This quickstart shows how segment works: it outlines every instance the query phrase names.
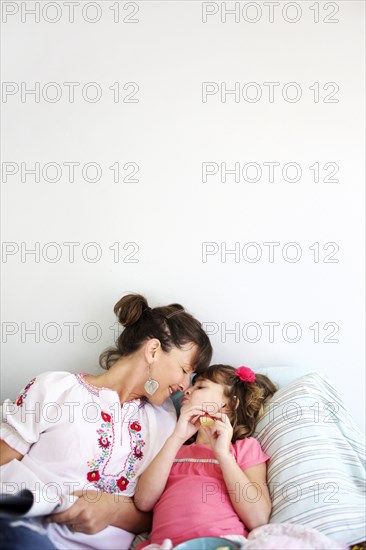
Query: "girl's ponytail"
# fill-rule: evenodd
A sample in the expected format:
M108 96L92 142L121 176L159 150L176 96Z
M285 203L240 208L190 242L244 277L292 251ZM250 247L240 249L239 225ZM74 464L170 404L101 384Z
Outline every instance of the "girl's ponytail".
M239 400L239 405L236 410L236 419L234 427L234 440L250 436L254 433L256 425L264 413L264 407L269 398L278 390L273 383L266 375L260 374L255 374L255 379L253 382L243 381L238 377L238 381L236 384L236 395Z

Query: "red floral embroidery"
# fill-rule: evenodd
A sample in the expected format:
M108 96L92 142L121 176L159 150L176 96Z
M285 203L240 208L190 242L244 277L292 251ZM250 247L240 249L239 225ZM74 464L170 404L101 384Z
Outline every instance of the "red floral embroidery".
M99 447L104 448L108 448L110 445L110 441L105 437L101 437L98 439L98 443Z
M87 476L87 480L91 482L95 482L100 480L100 475L98 471L97 470L95 471L88 472Z
M141 427L139 423L139 422L136 421L132 423L131 422L130 427L131 429L138 432L141 431Z
M111 420L111 416L108 414L102 411L101 413L102 419L106 422L110 422Z
M97 489L110 494L126 491L131 493L131 488L128 484L133 484L136 480L137 472L143 456L142 448L145 444L143 437L143 427L138 420L130 420L127 425L130 450L121 466L121 470L117 473L107 473L106 469L111 467L110 463L115 446L116 441L115 426L113 416L101 410L100 427L96 430L97 434L96 441L100 449L93 459L87 462L88 468L86 475L87 479L92 482ZM144 406L143 403L140 408Z
M19 396L16 402L16 405L20 407L24 404L24 400L26 399L27 395L29 389L35 381L36 379L37 378L33 378L24 388L24 389L20 395Z
M126 489L129 482L126 478L122 476L122 477L117 480L116 484L118 488L122 491Z
M134 449L134 456L139 459L140 459L144 456L143 455L142 451L140 447L135 446Z

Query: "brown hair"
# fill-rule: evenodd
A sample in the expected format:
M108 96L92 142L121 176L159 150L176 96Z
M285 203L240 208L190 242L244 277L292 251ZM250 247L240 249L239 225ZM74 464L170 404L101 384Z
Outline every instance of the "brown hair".
M260 374L256 374L255 382L250 383L242 381L235 373L236 369L230 366L219 364L212 365L204 372L196 375L193 381L193 385L200 380L206 379L224 386L224 394L229 400L230 412L228 412L228 416L233 428L233 433L232 442L250 436L254 433L256 425L264 413L264 406L266 402L277 390L276 386L273 383L266 375Z
M120 299L114 306L114 312L124 329L117 339L115 348L109 348L100 355L99 362L102 368L109 369L118 358L132 354L148 339L157 338L160 342L163 352L169 352L173 347L180 348L186 344L192 343L197 345L197 352L192 367L197 372L203 372L209 365L212 355L212 347L208 337L202 328L200 323L179 304L175 303L164 307L149 308L146 298L139 294L128 294Z

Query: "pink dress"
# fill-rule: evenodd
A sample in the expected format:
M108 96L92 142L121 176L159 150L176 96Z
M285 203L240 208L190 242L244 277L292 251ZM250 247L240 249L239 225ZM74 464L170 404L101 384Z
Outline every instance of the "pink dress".
M239 518L233 507L222 475L221 468L211 448L203 444L192 444L181 447L174 461L164 492L155 506L153 512L153 523L150 542L161 544L167 537L176 545L189 539L204 536L224 536L228 534L248 535L248 531ZM260 463L266 462L269 458L262 450L256 438L249 437L231 444L231 453L241 469L245 470ZM255 501L260 495L250 484L242 486L238 482L233 490L233 495L235 499L247 498Z

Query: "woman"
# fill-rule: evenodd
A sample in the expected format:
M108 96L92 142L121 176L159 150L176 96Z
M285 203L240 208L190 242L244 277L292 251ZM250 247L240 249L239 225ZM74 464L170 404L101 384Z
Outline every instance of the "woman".
M106 350L100 357L100 364L107 371L97 376L59 372L44 373L31 380L20 394L15 405L5 402L6 419L1 428L1 482L19 483L19 488L34 488L38 480L46 490L47 497L73 494L79 497L76 503L64 512L50 516L49 523L32 520L18 527L17 536L21 536L23 527L27 531L19 547L39 547L40 542L31 541L30 536L37 537L41 528L43 548L109 548L128 548L136 532L147 529L150 521L150 516L137 510L132 499L138 477L151 461L175 428L176 416L172 402L166 399L176 391L185 391L189 385L191 373L203 371L208 367L212 354L211 345L199 322L177 304L151 309L143 295L130 295L123 297L115 306L114 311L124 328L118 339L116 348ZM3 537L14 537L14 530L9 533L9 521L2 527Z

